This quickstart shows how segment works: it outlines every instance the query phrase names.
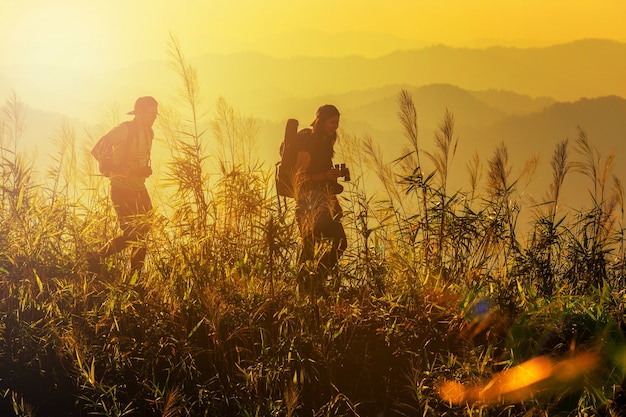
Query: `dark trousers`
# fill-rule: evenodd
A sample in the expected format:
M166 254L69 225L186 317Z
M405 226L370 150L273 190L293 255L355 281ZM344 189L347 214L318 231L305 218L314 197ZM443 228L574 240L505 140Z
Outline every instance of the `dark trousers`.
M103 258L124 250L132 241L133 245L130 258L131 274L141 271L145 260L146 255L145 238L150 229L150 225L146 215L153 209L150 197L146 189L138 190L132 190L115 186L111 186L111 199L116 212L120 228L122 233L106 244L99 252Z
M297 209L296 216L302 240L302 248L299 259L300 269L298 276L299 285L303 286L305 290L316 292L323 289L324 280L334 269L347 246L347 238L342 224L339 220L335 220L327 210L316 213L301 209Z

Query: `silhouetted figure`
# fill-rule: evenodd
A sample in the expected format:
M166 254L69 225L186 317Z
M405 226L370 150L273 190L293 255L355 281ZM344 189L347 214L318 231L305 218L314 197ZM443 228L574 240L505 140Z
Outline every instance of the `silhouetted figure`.
M146 254L145 238L150 228L147 216L153 207L144 182L152 173L150 163L152 142L154 134L152 128L158 113L158 103L153 97L145 96L137 99L133 111L126 113L134 116L133 120L124 122L111 130L97 143L91 153L99 160L101 173L110 178L110 195L122 233L107 243L98 252L87 252L88 268L95 273L99 273L103 259L131 246L130 263L130 275L141 273Z
M295 180L296 216L303 243L300 259L300 269L297 281L301 287L313 295L323 291L324 281L336 266L339 259L347 246L346 234L341 222L342 210L336 195L343 191L343 187L336 182L338 178L346 175L344 170L333 168L334 145L337 138L336 130L339 124L340 113L335 106L327 104L320 107L310 128L304 129L298 132L298 150L295 168L296 176Z

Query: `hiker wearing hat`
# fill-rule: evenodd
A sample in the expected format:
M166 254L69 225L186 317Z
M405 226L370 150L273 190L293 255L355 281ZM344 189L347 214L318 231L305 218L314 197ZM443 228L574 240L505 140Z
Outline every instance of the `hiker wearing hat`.
M99 273L103 259L121 251L127 247L131 246L130 263L130 276L141 273L146 254L145 239L150 227L146 216L152 209L152 203L144 182L153 173L150 164L152 142L154 135L152 128L158 112L158 103L153 97L145 96L137 99L133 110L126 114L134 115L133 120L124 122L114 128L99 140L92 152L98 161L101 173L110 178L110 195L122 233L114 238L97 251L87 253L88 266L92 272Z
M311 127L298 132L300 147L298 151L295 167L296 177L296 216L303 244L300 259L299 284L314 294L323 290L325 279L334 269L347 246L346 234L341 222L342 211L336 195L343 191L343 186L337 183L338 178L345 175L342 170L334 168L332 161L339 123L340 113L334 105L327 104L319 107Z

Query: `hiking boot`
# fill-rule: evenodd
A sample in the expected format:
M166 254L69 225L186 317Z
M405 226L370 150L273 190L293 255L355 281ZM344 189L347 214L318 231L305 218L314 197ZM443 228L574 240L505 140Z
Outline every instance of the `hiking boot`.
M86 253L87 266L88 271L95 274L100 274L102 269L101 259L100 255L96 252L92 251L90 251Z

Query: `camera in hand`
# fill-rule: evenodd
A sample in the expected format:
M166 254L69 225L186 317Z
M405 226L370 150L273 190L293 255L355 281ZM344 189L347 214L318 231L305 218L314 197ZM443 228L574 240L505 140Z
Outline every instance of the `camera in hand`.
M339 176L344 178L344 182L345 181L349 182L351 180L349 168L347 168L345 163L341 163L343 164L337 164L333 167L340 172Z

